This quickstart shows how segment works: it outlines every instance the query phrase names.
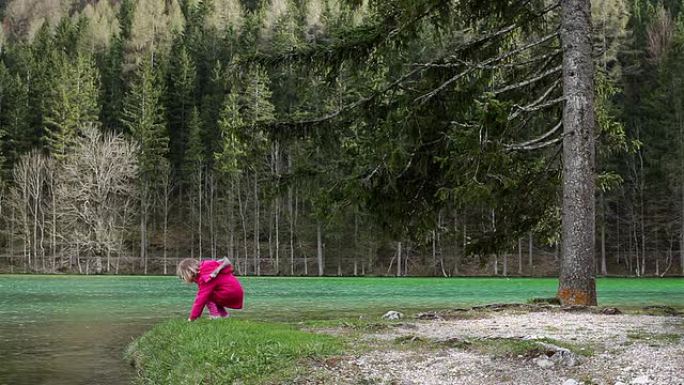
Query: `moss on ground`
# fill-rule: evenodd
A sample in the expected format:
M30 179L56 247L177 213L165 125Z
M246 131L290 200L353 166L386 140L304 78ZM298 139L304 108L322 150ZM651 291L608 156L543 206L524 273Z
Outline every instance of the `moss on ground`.
M285 324L226 319L222 320L202 320L191 323L184 321L170 321L157 326L129 346L127 356L138 370L138 383L143 384L187 385L192 384L263 384L277 382L296 376L306 365L300 364L307 360L319 360L342 352L344 344L338 337L304 332Z
M682 334L670 333L652 333L646 332L642 330L631 330L627 335L628 339L635 340L650 341L663 343L670 344L678 343L682 338Z
M563 341L548 338L529 340L514 338L485 338L465 339L455 338L439 341L427 340L418 336L406 335L397 338L393 341L395 345L408 346L418 349L441 349L445 347L474 351L483 354L500 357L516 357L520 356L528 358L540 356L546 353L546 350L541 343L544 343L567 349L578 355L589 357L594 355L594 347L586 344L570 343Z
M547 338L535 340L527 340L511 338L496 338L492 339L484 339L472 341L470 348L479 352L496 356L514 356L535 357L544 354L545 350L540 343L545 343L567 349L575 354L587 357L593 356L594 352L594 348L590 345L573 343Z

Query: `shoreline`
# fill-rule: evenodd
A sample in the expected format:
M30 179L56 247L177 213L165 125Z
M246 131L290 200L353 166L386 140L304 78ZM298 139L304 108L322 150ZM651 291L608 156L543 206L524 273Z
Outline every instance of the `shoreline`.
M524 304L495 304L491 305L417 313L392 321L373 318L354 320L305 321L293 324L299 332L335 338L345 345L341 352L333 354L316 354L294 360L293 367L263 382L243 382L239 383L352 385L360 383L421 385L458 384L478 385L501 384L617 385L632 384L679 385L684 381L684 316L683 310L663 306L649 307L623 313L619 309L595 307L590 308ZM218 322L210 321L186 327L216 328L227 327L234 321L250 324L255 321L227 320ZM230 352L226 346L216 345L217 351ZM146 368L137 367L144 380Z

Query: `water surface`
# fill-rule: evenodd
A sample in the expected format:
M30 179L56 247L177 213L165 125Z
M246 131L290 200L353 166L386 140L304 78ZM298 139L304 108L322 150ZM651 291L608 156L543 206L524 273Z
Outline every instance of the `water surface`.
M0 385L83 385L87 384L128 385L132 380L132 368L121 359L126 345L156 323L167 319L186 317L196 289L171 277L103 276L32 276L0 275ZM310 318L328 318L366 314L381 314L388 309L432 309L500 302L523 302L532 297L549 297L555 294L557 283L556 279L518 278L513 279L481 278L266 278L243 277L242 281L246 292L246 310L235 313L235 317L289 321ZM684 279L602 279L597 282L600 305L630 306L661 305L684 307Z

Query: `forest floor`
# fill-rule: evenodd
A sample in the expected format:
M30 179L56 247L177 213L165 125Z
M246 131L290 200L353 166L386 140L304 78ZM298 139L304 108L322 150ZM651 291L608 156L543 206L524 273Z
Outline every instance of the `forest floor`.
M597 385L680 385L684 384L684 315L675 309L654 307L631 311L625 314L610 308L563 308L547 305L491 305L484 307L425 313L391 322L358 322L310 326L311 331L340 336L354 342L354 353L317 362L310 372L295 379L294 384L381 384L404 385L453 384L476 385L514 384L536 385L547 384L570 385L586 384Z

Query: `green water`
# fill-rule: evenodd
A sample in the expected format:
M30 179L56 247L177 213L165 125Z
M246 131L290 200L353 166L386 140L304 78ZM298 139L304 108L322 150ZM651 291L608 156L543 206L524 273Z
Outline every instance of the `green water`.
M166 319L186 317L194 295L195 288L169 277L59 276L0 276L0 385L33 385L130 384L133 370L121 359L124 346L155 323ZM242 281L246 292L246 309L233 315L240 318L282 320L286 321L310 318L330 318L371 313L379 315L387 310L445 308L490 303L523 302L532 297L549 297L555 294L557 283L556 279L431 278L261 278L243 277ZM662 305L684 307L684 279L599 279L598 284L599 301L601 305L629 306Z

